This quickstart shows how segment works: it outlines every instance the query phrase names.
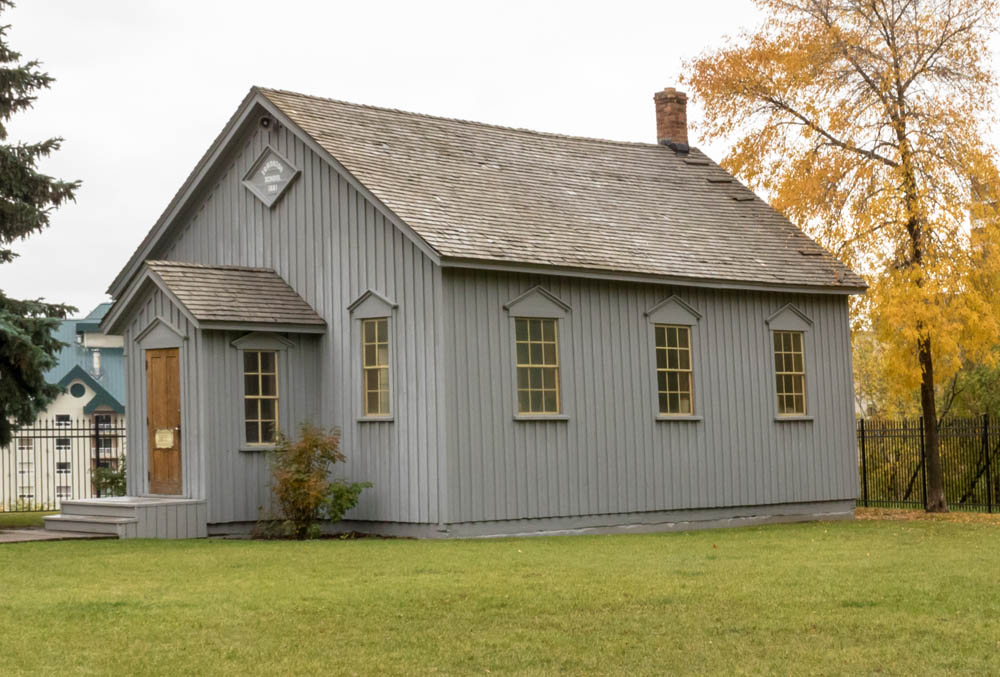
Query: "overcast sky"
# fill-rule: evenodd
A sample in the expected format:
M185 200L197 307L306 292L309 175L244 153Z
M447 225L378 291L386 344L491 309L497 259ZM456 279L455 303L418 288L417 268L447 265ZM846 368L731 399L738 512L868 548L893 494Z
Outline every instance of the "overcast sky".
M358 2L271 0L85 0L24 0L0 21L11 24L10 45L28 58L38 58L56 81L31 110L13 120L11 136L32 142L57 134L65 139L62 150L42 167L58 178L83 180L76 202L55 212L50 229L14 246L22 258L0 268L0 289L15 298L36 297L76 305L82 314L106 298L104 291L253 84L376 105L546 131L622 140L654 141L653 91L675 84L683 60L762 20L749 0L572 3L524 2ZM725 148L706 147L708 154L719 160Z

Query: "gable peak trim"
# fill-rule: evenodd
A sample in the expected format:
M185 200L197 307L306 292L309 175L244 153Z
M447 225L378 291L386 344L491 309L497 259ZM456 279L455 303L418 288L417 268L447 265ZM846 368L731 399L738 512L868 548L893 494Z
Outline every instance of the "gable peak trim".
M389 309L396 309L399 305L383 295L369 288L354 301L348 305L347 310L352 313L366 301L371 298L376 300L387 307Z
M514 307L532 297L539 296L557 306L565 312L571 312L572 308L557 296L550 292L540 285L536 285L512 299L503 305L504 310L511 311Z
M780 308L766 319L766 324L771 325L777 320L788 313L792 313L811 327L813 323L812 319L792 303L787 303Z
M660 311L666 310L673 306L678 308L685 313L691 316L694 321L700 320L702 315L684 300L676 294L672 294L671 296L657 303L645 311L645 316L651 318Z
M233 347L239 349L246 349L283 350L295 347L296 343L288 338L272 332L251 331L233 340L230 344Z
M158 327L162 327L175 334L182 340L187 340L187 334L167 320L159 316L155 316L136 336L134 341L139 342Z

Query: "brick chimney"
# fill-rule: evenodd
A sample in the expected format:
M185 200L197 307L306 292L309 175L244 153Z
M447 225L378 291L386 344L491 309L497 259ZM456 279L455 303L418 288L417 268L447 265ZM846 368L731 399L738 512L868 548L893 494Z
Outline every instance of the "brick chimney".
M654 94L654 98L656 114L657 138L658 143L671 146L676 150L686 151L688 147L686 108L687 100L686 94L678 91L674 87L669 87Z

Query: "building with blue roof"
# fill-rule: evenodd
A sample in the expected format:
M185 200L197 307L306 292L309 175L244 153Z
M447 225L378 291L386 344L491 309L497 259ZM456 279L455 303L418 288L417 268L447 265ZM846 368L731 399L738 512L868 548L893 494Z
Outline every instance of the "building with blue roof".
M74 422L96 415L124 415L125 375L123 341L121 336L111 336L101 333L99 323L112 304L101 303L82 319L68 319L61 322L55 333L56 337L65 344L57 356L57 365L46 373L46 380L63 388L64 392L56 398L40 418L70 417Z

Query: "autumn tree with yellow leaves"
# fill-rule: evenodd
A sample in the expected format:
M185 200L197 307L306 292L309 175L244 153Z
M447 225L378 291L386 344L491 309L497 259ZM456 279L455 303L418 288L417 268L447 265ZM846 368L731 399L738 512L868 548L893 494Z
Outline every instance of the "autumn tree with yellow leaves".
M985 133L992 120L995 82L987 43L997 23L997 3L993 0L756 0L769 17L762 27L701 55L686 66L685 83L704 108L704 121L696 128L704 140L726 139L733 144L722 165L765 195L775 207L867 278L870 291L853 302L854 327L873 333L882 347L889 386L899 392L919 390L925 428L928 511L946 511L937 430L935 380L950 380L965 360L992 360L999 334L1000 272L1000 232L993 196L1000 195L995 151Z

